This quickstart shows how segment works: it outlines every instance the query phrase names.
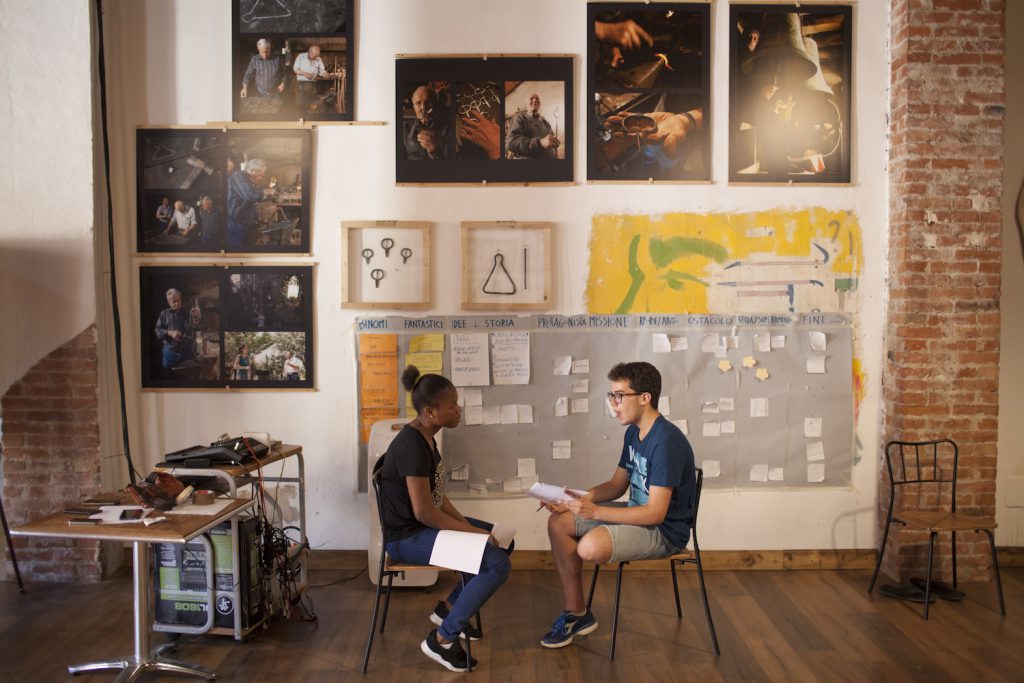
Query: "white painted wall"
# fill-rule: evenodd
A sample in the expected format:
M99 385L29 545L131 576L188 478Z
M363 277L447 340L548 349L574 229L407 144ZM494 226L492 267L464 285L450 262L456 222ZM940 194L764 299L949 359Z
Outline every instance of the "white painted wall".
M1024 245L1014 217L1018 198L1024 178L1024 44L1014 38L1024 32L1024 2L1008 2L1006 9L1006 51L1005 68L1006 102L1004 134L1003 260L1002 273L1002 317L1000 371L1000 401L996 503L996 517L999 527L995 533L998 546L1024 547L1024 424L1020 411L1024 401L1024 355L1020 351L1024 334Z
M90 51L89 1L42 0L31 2L0 0L0 34L3 38L4 56L0 77L0 204L4 215L0 227L0 353L0 395L45 356L79 334L96 320L93 252L92 81Z
M312 544L320 548L366 548L368 500L356 491L356 415L352 321L358 312L340 309L340 221L382 219L436 221L436 273L459 273L459 222L463 220L545 220L557 222L555 313L582 313L587 264L581 250L588 242L591 215L608 212L735 211L814 206L857 211L866 241L858 345L869 382L857 432L865 451L854 471L852 488L801 492L708 492L702 507L702 541L709 549L802 548L870 548L874 543L881 340L884 300L887 188L886 154L888 1L862 0L854 6L855 66L854 181L849 187L727 187L728 2L715 2L713 9L713 184L686 186L587 186L535 188L395 188L394 183L394 54L401 53L576 53L577 141L584 129L586 4L583 0L430 0L375 0L359 2L357 118L387 122L388 126L324 126L318 132L313 241L317 273L317 393L139 393L137 340L128 343L129 412L136 457L147 468L165 452L228 432L268 429L275 437L305 445ZM121 300L126 340L137 334L137 261L134 252L134 125L197 124L230 118L230 3L199 0L107 0L108 57L111 65L115 215L118 227L118 276L124 285ZM460 503L466 513L518 524L521 548L546 548L545 519L525 500ZM459 312L459 280L441 275L435 283L436 314ZM577 180L586 178L583 150L575 161ZM606 456L610 475L618 455L612 448Z

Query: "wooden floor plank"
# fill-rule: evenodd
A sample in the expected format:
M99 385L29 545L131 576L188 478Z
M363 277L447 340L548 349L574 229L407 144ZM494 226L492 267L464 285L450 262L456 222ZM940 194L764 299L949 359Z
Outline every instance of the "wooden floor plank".
M343 582L353 572L335 569L312 572L313 584L331 584L311 591L319 622L277 622L246 644L214 636L186 636L179 639L176 657L215 668L221 681L317 683L346 680L405 683L422 680L491 683L548 683L553 680L713 682L754 681L838 681L854 683L913 681L1017 681L1024 664L1024 567L1003 569L1008 616L998 615L993 584L963 584L968 596L964 603L935 602L928 623L921 618L919 607L867 593L868 570L769 571L759 572L711 571L706 574L710 602L723 656L714 657L695 573L679 577L684 618L676 618L670 574L665 570L624 573L616 660L608 662L615 572L603 570L593 608L601 626L596 632L559 651L542 649L538 642L562 607L557 574L549 571L516 571L483 610L485 638L474 645L474 655L482 663L470 678L445 671L422 655L418 646L432 626L426 617L451 588L447 576L433 588L395 591L385 633L376 637L367 678L359 675L375 590L364 574ZM0 584L0 668L4 681L66 680L66 664L124 655L131 649L131 583L126 573L108 582L82 586L33 584L21 595L13 584ZM77 676L80 683L109 683L111 674ZM146 683L184 680L173 676L147 675Z

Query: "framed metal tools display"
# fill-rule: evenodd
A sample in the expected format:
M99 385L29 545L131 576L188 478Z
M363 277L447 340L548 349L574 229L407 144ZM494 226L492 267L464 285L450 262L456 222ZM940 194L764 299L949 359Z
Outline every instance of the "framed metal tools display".
M498 311L533 310L539 311L550 310L554 304L554 294L552 290L552 223L520 223L512 221L492 222L462 222L462 256L463 264L462 309L467 310L494 310Z
M342 308L427 310L432 304L431 280L432 224L428 222L398 221L377 221L373 222L347 222L342 224Z

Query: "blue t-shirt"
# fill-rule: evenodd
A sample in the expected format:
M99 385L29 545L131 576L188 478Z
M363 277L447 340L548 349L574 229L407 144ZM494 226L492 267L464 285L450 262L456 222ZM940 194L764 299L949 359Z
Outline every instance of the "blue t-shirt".
M627 471L630 481L629 506L647 505L651 486L671 487L673 491L665 518L658 527L668 543L678 549L684 548L688 542L690 531L688 520L692 518L691 504L694 492L695 482L694 458L691 446L678 427L659 415L643 441L639 437L639 428L635 425L630 425L625 432L623 449L618 466Z

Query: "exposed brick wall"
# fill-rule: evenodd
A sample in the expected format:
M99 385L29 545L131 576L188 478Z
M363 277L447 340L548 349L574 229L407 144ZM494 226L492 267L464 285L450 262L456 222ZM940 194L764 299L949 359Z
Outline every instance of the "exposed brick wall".
M1000 321L1001 197L1003 189L1004 0L891 0L891 60L889 297L886 328L882 407L884 439L919 440L952 437L960 447L957 510L994 516L997 431ZM901 531L891 535L883 571L903 581L909 575L923 575L927 556L927 535ZM958 572L961 578L991 574L987 538L980 534L959 533L957 546ZM880 472L879 537L888 500L888 485L883 465ZM949 577L949 535L937 548L941 575Z
M65 504L101 491L97 379L97 343L95 326L91 326L76 337L48 355L27 372L23 378L10 387L0 404L2 435L3 500L9 523L12 527L54 512ZM14 545L21 573L26 580L71 582L94 581L101 579L100 542L29 538L14 538Z

